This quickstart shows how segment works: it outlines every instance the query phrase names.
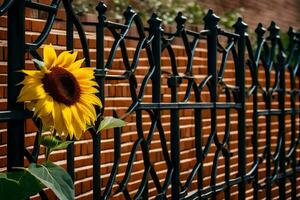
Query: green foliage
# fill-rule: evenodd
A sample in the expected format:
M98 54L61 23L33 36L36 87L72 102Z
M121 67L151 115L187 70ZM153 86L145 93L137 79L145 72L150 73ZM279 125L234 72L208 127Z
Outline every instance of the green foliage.
M71 178L67 172L61 167L50 162L40 165L33 163L29 165L29 168L22 168L22 170L12 172L4 173L0 173L0 194L1 198L5 199L16 200L23 200L27 199L31 196L36 194L41 191L45 187L51 189L60 200L65 200L74 199L74 186Z
M184 0L159 0L161 1L153 0L112 0L107 2L108 6L107 14L110 18L123 19L123 13L126 9L128 5L132 5L134 10L139 11L139 14L144 21L146 22L149 17L152 13L156 13L163 21L163 23L174 24L174 19L179 11L183 13L187 18L188 23L199 25L203 24L203 18L208 11L202 7L197 0L192 0L188 1ZM95 6L97 5L97 1L83 0L74 0L73 5L77 13L82 14L89 12L95 12ZM242 9L237 9L225 12L221 17L221 21L220 24L225 28L231 28L236 21L239 16Z
M41 136L39 143L46 147L45 155L46 159L46 161L48 160L49 156L52 151L61 149L65 149L67 148L69 144L73 143L73 141L63 141L54 136L50 135L44 135L46 136Z
M25 170L21 170L19 171L12 172L6 173L0 173L0 194L1 198L5 199L16 200L23 200L28 198L33 195L37 194L43 187L43 185L33 176L27 171Z
M51 152L55 150L64 149L74 141L62 141L51 135L46 135L39 138L39 143L46 147L45 155L46 159L46 162L40 165L35 163L31 163L28 168L16 168L20 171L16 171L4 173L0 173L0 197L3 197L5 199L18 200L22 200L27 199L31 196L36 194L41 191L45 187L47 187L53 191L60 200L65 200L74 199L74 187L73 182L71 178L67 172L61 167L50 162L48 162L48 158Z
M64 141L57 138L54 133L54 135L44 135L39 138L39 144L45 146L46 150L45 152L46 162L42 164L31 163L28 168L15 168L19 170L17 171L4 173L0 173L0 197L5 199L16 200L23 200L27 199L31 196L36 194L41 191L45 187L51 189L57 197L61 200L69 200L75 198L74 187L73 181L70 176L63 168L48 161L49 156L52 151L61 149L65 149L74 141ZM127 124L124 121L113 117L104 117L99 125L98 132L108 129L113 128L124 126Z
M47 162L46 164L40 165L34 163L30 164L29 169L28 167L28 172L32 175L44 185L52 190L60 200L67 200L74 199L74 187L73 182L71 178L67 172L62 168L61 167L50 162Z
M233 9L235 10L226 11L225 14L224 12L220 19L220 24L224 27L229 29L232 28L232 27L236 22L239 16L240 18L241 16L241 14L239 13L243 12L243 9L241 8L237 9Z
M126 125L126 122L120 119L112 117L104 117L100 123L99 127L98 128L97 132L102 132L100 131L105 130L113 128L122 127Z
M93 11L95 6L95 2L88 0L74 0L73 3L73 7L75 12L79 15L83 15L85 13Z

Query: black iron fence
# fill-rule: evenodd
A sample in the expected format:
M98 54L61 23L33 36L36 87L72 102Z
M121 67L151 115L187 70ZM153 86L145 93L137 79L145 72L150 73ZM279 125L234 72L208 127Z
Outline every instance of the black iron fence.
M218 27L219 18L210 9L204 19L205 26L203 31L197 32L186 29L184 24L186 19L180 12L176 18L177 27L175 33L166 33L161 26L161 21L154 13L148 22L149 26L145 27L138 14L129 7L124 13L125 22L121 24L108 21L105 16L106 6L100 2L96 9L99 13L99 23L86 23L96 27L97 42L96 46L97 62L95 68L96 79L100 86L100 97L105 105L104 85L109 80L124 80L129 82L132 102L125 115L135 114L138 138L132 147L125 174L121 182L116 182L121 154L121 128L114 129L114 162L107 185L101 186L100 161L100 136L91 130L93 142L93 199L109 199L112 195L113 184L119 184L116 193L122 193L125 199L149 199L149 180L153 181L156 191L156 199L166 199L168 190L171 186L171 199L193 199L208 198L215 199L218 193L224 192L225 199L231 199L231 188L237 185L239 199L246 199L246 183L252 183L252 199L259 199L258 193L263 190L267 199L272 199L271 189L276 183L279 188L279 199L286 199L286 183L291 183L291 199L297 199L297 175L300 169L297 153L299 146L299 95L300 34L295 32L292 28L288 31L289 41L288 47L283 45L278 26L273 22L267 31L260 23L256 30L256 42L251 42L247 33L247 26L240 17L234 26L235 33L227 32ZM14 86L24 78L16 71L24 68L25 64L24 54L28 51L34 58L40 58L37 49L43 44L54 23L60 0L53 0L49 6L29 0L21 1L5 0L0 9L0 15L8 13L8 110L0 112L0 122L8 122L8 141L7 164L8 170L15 166L24 166L24 155L32 162L37 158L38 152L29 153L24 146L24 120L31 117L31 113L25 110L23 103L15 103L20 88ZM186 180L180 180L180 121L179 112L184 109L194 110L194 128L196 155L196 161ZM25 44L24 7L48 12L48 18L44 29L34 43ZM73 49L73 28L75 27L80 37L85 58L86 66L90 66L89 50L82 26L73 11L69 0L62 0L67 16L67 49ZM159 134L163 155L167 168L167 172L164 180L160 180L151 160L149 150L152 138L156 130ZM231 113L234 109L238 114L238 174L234 179L230 174L230 165L231 153L229 147L231 131ZM193 73L193 62L195 50L200 41L205 41L207 50L207 77L199 83ZM129 192L127 186L139 146L143 154L144 170L138 190L133 194ZM171 102L161 102L161 63L162 51L167 51L171 62L171 71L168 75L168 86L171 91ZM253 159L250 169L246 167L246 151L249 146L246 142L246 100L253 104L251 144ZM188 62L184 73L179 73L173 46L175 39L182 39ZM215 147L209 187L203 187L203 165L211 146ZM146 51L149 69L138 88L135 73L138 66L141 51ZM171 128L171 149L168 148L160 115L163 110L170 110ZM123 75L111 75L107 73L111 68L118 48L121 48L124 71ZM235 85L229 85L223 80L228 56L234 61L235 71L232 75L235 80ZM204 143L202 132L202 114L207 109L210 113L210 135ZM264 118L266 129L262 155L258 153L259 131L259 118ZM106 30L110 31L114 39L108 58L104 58L104 34ZM71 144L67 151L67 169L74 180L74 148ZM217 131L218 122L217 114L220 109L225 112L225 130L221 137ZM222 182L217 182L218 161L221 156L225 159L225 176ZM126 45L127 40L138 41L133 58L128 57ZM271 132L274 115L279 123L276 134L277 144L271 143ZM146 113L151 119L151 126L147 137L144 136L143 117ZM145 91L150 84L152 88L152 103L143 102ZM290 119L291 127L290 142L286 145L286 117ZM266 175L263 181L259 181L259 166L265 162ZM179 99L178 89L183 80L186 84L184 99ZM210 98L208 102L201 100L201 93L205 87L209 90ZM259 70L264 70L265 84L259 82ZM191 192L189 189L194 179L197 179L197 188ZM137 36L128 35L129 30L134 26ZM260 109L259 100L261 94L263 98L264 109ZM225 96L225 101L219 101L220 92ZM251 78L250 87L245 83L246 78ZM250 71L251 77L245 77L246 70ZM279 108L272 106L275 100ZM191 95L196 100L190 101ZM288 77L289 86L287 86L287 73ZM100 187L106 188L101 192ZM42 195L43 199L48 197Z

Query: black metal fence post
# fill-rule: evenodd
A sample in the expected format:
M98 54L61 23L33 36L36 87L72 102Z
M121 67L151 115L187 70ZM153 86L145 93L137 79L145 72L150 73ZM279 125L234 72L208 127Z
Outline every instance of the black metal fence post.
M178 199L178 198L180 194L180 144L180 134L179 123L180 125L179 118L179 110L177 109L172 109L170 114L171 118L171 159L173 164L174 170L172 176L172 199ZM171 88L171 102L176 103L178 100L178 87L180 83L180 77L175 76L171 76L168 80L168 87Z
M266 89L267 93L265 102L266 108L269 112L272 110L272 101L273 89L271 83L271 73L270 75L271 70L275 71L277 76L278 70L279 69L274 68L274 61L276 54L276 49L278 46L279 28L273 21L268 29L269 33L270 31L270 36L267 38L269 39L271 43L270 52L268 56L268 61L267 66L269 69L269 73L267 74L266 81ZM271 143L272 115L270 114L266 116L266 199L268 200L272 199L272 162Z
M260 22L255 31L257 36L257 49L255 53L255 60L253 60L253 73L254 71L253 80L254 89L253 94L253 117L252 115L253 123L252 121L253 127L252 143L253 147L253 160L256 165L256 169L254 173L253 188L253 199L256 200L259 198L258 195L259 188L258 181L258 164L259 160L258 151L258 83L258 62L260 55L260 51L262 48L264 41L265 43L264 35L266 31L266 30Z
M105 102L104 85L105 77L104 52L104 31L106 16L105 18L105 13L107 9L107 6L102 2L100 2L97 6L96 8L98 12L98 23L96 26L96 35L97 39L96 44L96 48L97 52L96 57L96 80L99 86L99 91L98 95L101 100L103 107L101 110L97 110L103 114L104 110ZM100 199L101 195L101 139L101 135L97 133L93 135L93 199L96 200Z
M150 34L153 34L154 38L153 39L152 46L152 50L155 69L152 78L151 77L152 83L152 102L155 103L160 103L161 101L161 50L162 52L161 40L163 32L161 25L162 20L155 14L153 14L149 20L148 19L148 23L150 28ZM160 119L160 110L158 109L154 111L156 118ZM149 188L146 188L143 193L143 199L147 199L148 195L148 191L145 191Z
M286 92L286 82L285 73L287 68L286 63L286 57L282 49L278 49L280 50L280 52L277 58L278 59L279 83L278 100L280 112L281 112L278 119L279 121L279 132L278 136L281 141L281 142L278 148L280 148L279 151L279 167L280 167L279 171L282 176L282 179L279 179L279 192L280 198L281 200L285 200L286 198L286 188L285 184L286 180L285 174L286 170L286 163L285 146L286 148L285 141L285 134L286 136L285 129L286 123L285 118L286 113L285 115L286 108L285 110L286 103L285 99L287 95Z
M216 16L212 10L209 10L207 14L204 18L205 25L205 29L210 31L208 34L207 38L207 42L208 70L208 75L211 76L210 83L210 99L213 104L214 102L214 107L210 109L211 127L211 133L213 138L217 137L217 111L216 107L217 97L217 84L218 80L217 71L217 45L218 27L218 23L220 19L218 16ZM213 186L217 183L215 183L216 177L212 177L213 173L212 172L210 184L212 186ZM215 199L215 191L213 197L211 198Z
M12 112L24 110L24 103L16 103L17 97L19 93L20 87L15 85L23 80L23 74L16 71L24 69L25 61L25 18L24 14L25 10L25 1L15 1L11 7L8 12L8 53L8 110ZM18 120L12 120L8 122L7 133L8 137L7 146L7 167L9 171L14 167L23 167L24 163L24 119Z
M246 145L245 138L246 134L245 123L245 94L246 96L245 89L245 37L247 26L240 17L237 22L234 26L235 28L235 32L240 35L238 42L238 63L236 71L236 84L239 90L238 95L238 103L240 103L241 107L238 111L238 174L241 178L241 182L239 184L239 200L245 200L245 182L244 178L246 171Z
M295 92L290 92L290 102L292 110L291 117L291 138L295 138L297 137L296 118L297 116L295 111L296 109L297 94L296 93L297 88L298 88L296 84L296 73L295 73L297 69L289 68L290 72L291 90ZM291 145L291 147L287 156L290 160L294 175L290 178L291 182L291 196L292 200L296 200L297 198L297 174L296 170L297 166L297 161L296 154L297 154L295 150L297 140L292 140ZM290 48L288 49L293 49L294 45L299 45L299 40L297 43L297 40L296 33L292 27L290 27L288 32Z

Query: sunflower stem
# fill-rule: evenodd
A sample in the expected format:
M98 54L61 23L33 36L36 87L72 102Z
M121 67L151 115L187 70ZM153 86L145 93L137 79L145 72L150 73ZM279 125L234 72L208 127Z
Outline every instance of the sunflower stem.
M48 162L51 151L51 149L47 147L46 146L45 157L45 163L47 163Z

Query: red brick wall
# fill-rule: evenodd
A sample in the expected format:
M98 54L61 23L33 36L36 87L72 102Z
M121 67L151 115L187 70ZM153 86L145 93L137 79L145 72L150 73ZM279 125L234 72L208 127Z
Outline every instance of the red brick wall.
M90 134L85 133L83 140L75 142L75 183L76 199L86 200L92 198L92 142ZM181 160L181 177L183 184L195 163L195 141L193 123L194 123L193 110L180 110L180 116L181 152L180 156ZM128 82L124 81L111 81L106 83L105 91L106 99L106 111L105 115L112 115L112 110L117 110L119 116L125 112L131 101ZM0 110L6 110L6 101L7 93L6 89L7 55L7 45L6 41L7 33L6 29L7 21L5 16L0 18ZM121 162L117 179L118 183L124 175L128 159L133 143L137 138L135 119L135 115L130 115L126 120L129 124L122 129L122 151ZM103 190L106 185L112 165L113 159L113 131L109 130L101 133L102 138L101 149L101 168L102 180L101 185ZM230 148L233 155L230 162L231 178L236 177L238 165L237 132L237 112L233 110L231 113L231 125ZM163 159L158 133L156 132L150 147L151 161L154 165L162 182L166 172L166 165ZM194 69L193 73L197 75L197 80L198 84L207 75L207 55L205 43L201 43L196 50L194 62ZM66 37L64 30L65 23L56 23L45 43L52 43L58 51L65 50ZM143 163L141 149L139 149L128 188L130 192L135 192L140 183L143 172ZM251 145L252 127L252 104L250 98L247 103L247 118L246 122L247 130L246 136L247 152L247 163L248 171L251 167L253 158ZM41 31L45 22L43 20L27 18L26 23L26 41L31 42L35 40ZM6 123L0 123L0 171L6 170L7 140ZM162 79L163 86L162 91L164 102L170 102L170 90L167 86L167 74L171 71L170 66L170 61L166 53L167 52L163 52L162 65L163 74ZM209 186L211 169L214 153L216 148L213 144L208 156L204 161L204 187ZM147 61L145 52L142 52L136 73L138 83L140 83L149 68ZM29 150L32 150L34 140L35 136L34 132L35 128L31 120L27 120L26 125L27 133L25 143ZM179 72L184 72L184 66L187 61L185 52L183 46L179 45L173 47L178 58ZM170 111L162 111L162 120L167 140L168 147L170 150ZM203 143L205 144L210 131L210 114L208 110L203 113ZM259 152L262 153L265 141L265 122L264 118L259 118ZM92 31L87 33L88 42L91 49L92 66L95 66L96 53L95 52L95 35L92 29L88 28ZM230 59L227 63L227 67L224 80L229 84L234 84L234 67L233 63ZM50 159L64 167L66 166L66 152L63 150L54 153ZM219 137L222 138L225 124L224 117L224 111L218 111L218 127ZM272 150L275 150L278 128L278 121L274 116L272 130ZM113 67L112 73L119 73L123 66L121 60L121 55L118 51ZM219 162L218 173L218 183L224 181L224 160L221 155ZM289 117L287 117L286 126L287 143L290 143L291 122ZM107 48L105 52L105 58L107 58L109 48L112 44L112 37L106 36L105 43ZM77 35L75 33L75 38L74 47L80 52L78 56L82 57L82 53L80 43ZM150 125L150 118L145 114L143 126L146 135ZM259 172L259 178L261 182L264 179L265 173L265 162L260 165ZM151 84L147 88L144 101L151 101ZM133 56L136 44L134 42L130 42L128 50L130 56ZM30 55L26 55L26 68L33 68ZM202 95L202 101L209 101L209 95L207 87ZM184 82L179 89L180 92L179 99L183 97L185 89L186 83ZM237 198L237 186L231 188L231 194L234 200ZM247 184L247 195L251 200L252 192L252 188L251 184ZM272 194L274 199L278 198L278 187L274 185ZM154 183L150 181L150 194L155 196ZM290 182L287 180L287 196L290 196ZM260 96L259 108L264 108L262 101L262 97ZM264 81L264 76L262 70L260 73L260 81ZM113 199L123 199L122 195L116 195ZM196 188L196 178L192 185L192 189ZM217 199L222 199L224 194L220 193ZM265 195L263 191L259 195L262 199ZM297 127L299 128L300 122L297 117ZM220 101L224 101L224 95L221 95ZM250 83L251 79L247 77L248 86ZM247 70L247 76L250 77L250 72ZM52 194L51 199L56 199ZM40 161L44 161L42 155ZM29 17L31 12L26 13ZM297 189L300 191L300 184ZM300 155L298 150L298 160ZM113 185L115 190L117 185ZM276 102L273 106L277 106Z

